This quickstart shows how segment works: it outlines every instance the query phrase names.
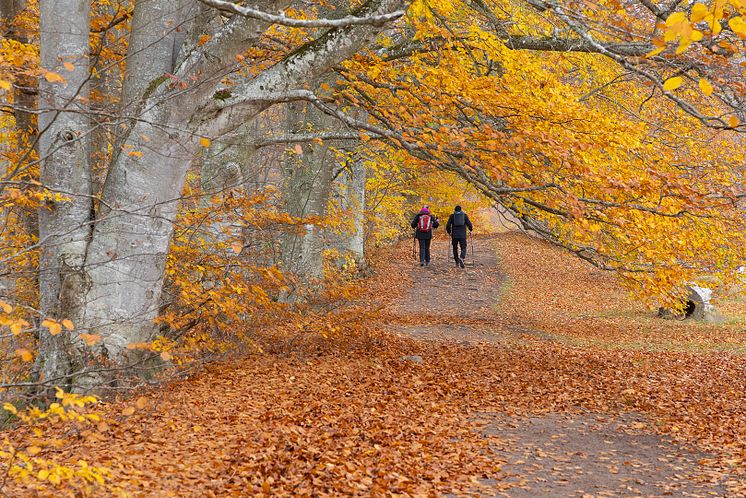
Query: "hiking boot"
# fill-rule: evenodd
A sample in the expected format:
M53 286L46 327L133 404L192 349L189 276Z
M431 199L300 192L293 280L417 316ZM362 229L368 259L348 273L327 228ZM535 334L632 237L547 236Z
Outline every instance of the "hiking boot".
M423 262L421 262L420 265L422 267L426 264Z
M426 261L425 264L425 266L429 266L430 262L428 261Z
M461 268L465 268L464 260L461 258L460 257L458 263Z

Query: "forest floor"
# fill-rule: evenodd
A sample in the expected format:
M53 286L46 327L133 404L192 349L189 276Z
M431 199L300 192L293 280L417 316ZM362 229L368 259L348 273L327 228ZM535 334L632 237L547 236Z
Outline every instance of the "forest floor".
M604 349L679 350L738 349L740 330L719 338L718 330L699 324L660 321L647 309L633 305L611 277L544 244L517 234L505 234L496 239L477 239L476 250L469 248L465 270L456 267L452 258L444 264L448 248L444 242L433 245L439 264L410 272L411 288L390 308L394 316L428 315L421 325L406 324L391 329L423 341L449 341L463 346L477 344L505 347L531 341ZM633 409L617 412L569 409L518 415L487 411L475 415L484 424L483 433L499 438L493 445L497 458L505 461L499 479L485 481L501 491L493 495L520 497L543 496L728 496L728 473L701 465L714 457L693 445L681 445L651 430L657 422L647 414ZM489 488L479 494L491 495ZM544 368L557 368L548 363Z
M359 301L328 315L339 324L340 334L324 339L310 331L291 348L278 348L211 365L194 375L132 400L105 405L108 422L67 438L73 442L54 456L61 460L81 460L111 469L110 487L86 491L96 496L401 496L745 496L746 484L746 344L740 301L723 304L728 321L718 326L658 319L618 288L612 275L598 271L544 243L517 233L476 238L475 252L464 270L446 262L446 242L435 241L433 265L422 268L412 260L405 243L365 283L366 291ZM32 491L28 488L7 488L8 496L60 496L74 489Z

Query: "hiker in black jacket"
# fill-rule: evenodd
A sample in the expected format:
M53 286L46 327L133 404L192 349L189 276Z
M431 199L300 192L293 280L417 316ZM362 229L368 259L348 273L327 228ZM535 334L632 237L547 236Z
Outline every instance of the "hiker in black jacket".
M428 206L424 206L420 212L414 217L411 223L411 227L415 229L415 237L419 243L420 266L429 266L430 260L430 247L432 236L432 229L439 227L439 222L437 218L430 213Z
M468 228L471 233L473 226L468 216L461 210L461 206L457 205L453 214L449 218L446 227L446 232L452 236L452 241L454 260L457 266L464 268L464 258L466 257L467 239L466 229ZM458 251L459 245L461 249L460 258Z

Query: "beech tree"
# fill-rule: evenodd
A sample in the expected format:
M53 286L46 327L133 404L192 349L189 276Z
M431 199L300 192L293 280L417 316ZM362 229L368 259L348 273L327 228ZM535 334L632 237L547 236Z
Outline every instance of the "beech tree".
M40 1L38 136L26 149L39 151L15 162L30 171L38 165L41 188L28 182L40 205L38 242L17 253L39 253L39 313L53 334L40 333L39 382L83 386L97 384L108 368L123 368L142 359L127 346L152 341L157 335L154 321L164 307L163 291L173 237L191 166L201 162L204 190L225 191L247 179L246 163L258 161L256 151L275 143L290 149L285 158L285 208L294 217L326 215L334 189L347 182L345 205L357 210L352 251L362 255L367 178L375 185L382 165L399 179L435 168L460 177L521 222L524 227L602 267L618 271L645 297L675 300L684 284L705 270L726 279L740 263L735 256L742 237L740 173L744 159L737 135L744 130L744 84L738 68L743 51L742 2L685 5L611 0L592 3L490 0L432 3L426 1L368 0L347 13L327 6L271 2L256 6L219 0L136 1L134 7L107 5L105 16L82 0ZM310 223L301 239L301 268L314 278L321 275L320 229ZM278 121L271 134L262 136L251 125L260 115ZM100 34L124 29L129 26L127 43L101 38ZM17 98L5 108L21 112L31 105ZM350 164L341 164L335 150L348 148ZM704 142L735 151L723 158ZM9 168L6 181L17 181L17 168ZM238 255L246 249L239 239L233 241Z
M127 363L128 345L153 339L153 320L158 312L169 241L188 167L194 156L214 138L230 132L272 104L293 99L306 83L369 44L384 25L402 15L400 1L383 0L364 3L354 14L337 20L294 21L282 15L268 14L287 6L281 3L264 5L262 12L224 2L135 2L121 100L121 132L95 212L92 208L90 161L87 153L91 129L87 113L88 98L90 13L87 2L41 3L41 65L47 72L40 102L42 139L40 146L42 183L66 199L49 202L40 212L42 314L54 318L71 320L79 332L101 335L102 340L93 350L118 364ZM272 25L295 25L328 28L321 36L298 49L273 66L226 88L221 81L240 67L240 58ZM76 383L86 384L85 352L73 335L44 336L41 359L41 378L56 382L76 374ZM234 11L226 17L218 9Z

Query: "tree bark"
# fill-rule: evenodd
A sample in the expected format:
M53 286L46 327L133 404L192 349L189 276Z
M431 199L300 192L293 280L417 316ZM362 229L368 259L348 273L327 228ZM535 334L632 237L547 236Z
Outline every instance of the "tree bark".
M323 218L326 214L333 178L333 173L338 163L335 153L327 143L308 142L289 151L285 163L284 178L284 190L287 212L293 216ZM308 223L302 235L293 234L286 239L285 258L286 262L291 269L306 278L319 279L323 276L323 252L325 245L324 229L315 224ZM327 130L337 124L334 119L322 113L311 105L303 103L288 104L287 119L287 134L297 134L311 130L316 131Z
M65 200L49 200L41 208L39 214L41 248L40 261L40 308L43 316L58 319L69 318L70 304L63 296L83 295L86 283L82 272L90 233L91 209L91 178L88 152L89 120L87 115L89 66L89 0L41 0L40 5L40 62L43 69L64 76L64 82L55 82L54 78L41 78L39 104L41 112L39 119L40 138L39 147L41 160L40 177L42 184L52 192L66 196ZM45 331L40 334L41 378L55 378L71 371L68 334L51 335ZM74 65L71 71L63 66L67 63Z
M347 248L352 254L359 266L365 265L365 253L364 249L365 241L365 225L366 191L367 173L364 159L360 158L352 162L350 169L347 173L347 209L352 213L353 221L353 229L351 234L346 238L347 244Z
M172 53L154 53L148 74L129 71L127 78L143 78L142 82L126 82L128 101L141 103L121 149L112 162L104 185L94 227L90 233L90 173L84 145L86 125L85 114L60 113L64 120L51 122L52 112L44 113L50 128L43 150L55 153L45 161L43 180L49 185L76 193L71 203L56 203L45 215L45 237L65 227L68 231L57 235L58 244L45 244L42 269L46 277L41 287L46 309L59 318L61 310L78 325L78 330L102 335L95 351L124 366L130 361L127 344L148 341L154 336L171 234L188 168L201 149L200 137L222 135L249 121L274 102L274 98L251 100L257 96L272 95L281 79L281 88L301 88L364 46L383 27L357 26L330 30L318 40L258 75L247 88L236 88L236 92L247 91L250 102L220 103L215 113L206 117L201 111L212 108L218 100L214 96L224 75L236 70L236 56L254 44L269 26L266 22L234 17L224 24L194 21L170 76L153 76L172 59ZM42 41L45 64L56 66L74 56L80 59L65 85L52 87L55 106L68 101L83 110L82 102L70 99L74 80L82 92L86 89L88 37L88 6L80 0L63 0L64 8L48 0L42 4L43 33L48 33ZM43 351L45 362L59 372L69 371L76 354L55 356L55 348ZM400 0L374 0L368 8L385 11ZM135 28L130 43L137 47L148 46L136 37L149 35ZM210 34L207 42L197 42L200 32ZM273 2L273 7L283 5L284 0ZM72 47L74 54L62 53Z

